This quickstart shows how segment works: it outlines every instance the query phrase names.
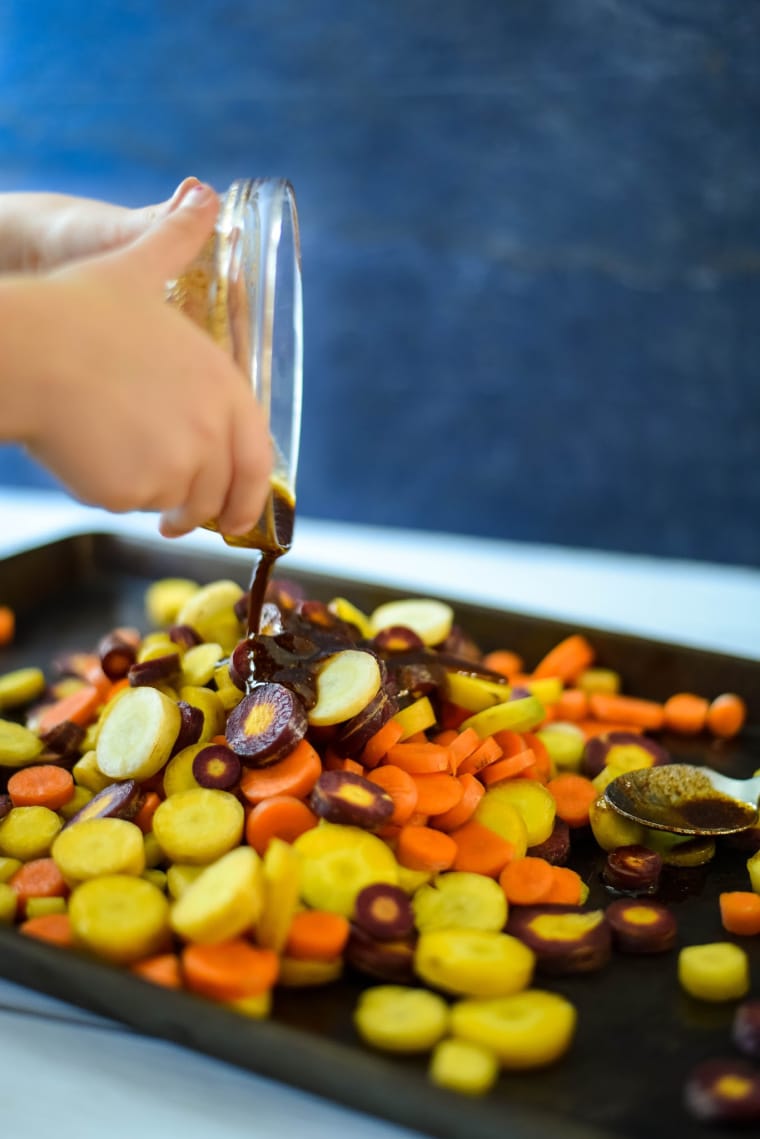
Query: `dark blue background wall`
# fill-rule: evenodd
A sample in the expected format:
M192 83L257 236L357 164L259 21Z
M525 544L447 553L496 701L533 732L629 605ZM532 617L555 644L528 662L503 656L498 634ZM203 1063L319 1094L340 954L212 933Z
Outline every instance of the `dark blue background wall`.
M305 407L299 504L306 515L760 565L760 145L760 5L744 0L322 0L87 3L5 0L0 7L0 188L52 188L138 203L165 197L187 172L224 187L236 176L279 173L293 179L299 199L305 272ZM30 481L43 477L17 454L5 452L0 478Z

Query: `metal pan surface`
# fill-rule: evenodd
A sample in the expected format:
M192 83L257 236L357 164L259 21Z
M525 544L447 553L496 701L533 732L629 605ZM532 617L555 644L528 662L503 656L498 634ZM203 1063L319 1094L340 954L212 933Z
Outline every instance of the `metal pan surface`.
M363 1048L352 1026L353 1005L366 980L351 976L323 989L278 992L270 1021L251 1021L190 995L161 990L86 956L29 941L10 929L0 929L0 970L4 977L119 1021L144 1034L158 1036L370 1114L443 1139L555 1139L670 1138L673 1133L730 1136L734 1131L699 1127L684 1111L681 1092L688 1072L702 1059L733 1055L729 1032L735 1005L706 1006L687 997L677 985L675 953L650 958L619 955L601 972L546 983L575 1002L580 1017L572 1053L555 1067L537 1073L503 1075L492 1093L476 1100L441 1091L427 1081L425 1058L394 1059ZM0 652L0 672L27 664L45 665L61 650L93 647L102 633L120 623L146 627L143 600L148 583L161 576L189 576L203 582L229 576L247 586L251 560L244 555L182 554L181 566L170 545L89 533L32 549L0 562L0 600L15 607L18 621L16 643ZM713 695L732 689L746 697L753 727L729 746L665 739L678 758L703 760L731 774L747 775L760 765L760 663L560 622L453 602L459 623L484 648L509 647L533 662L566 633L582 630L594 643L600 663L620 671L626 691L658 699L684 689ZM724 889L748 889L744 855L722 848L709 866L669 875L664 891L679 920L679 945L730 939L720 924L717 898ZM344 595L365 610L404 593L394 588L291 572L284 563L281 575L296 579L318 600ZM603 905L610 899L599 882L602 854L592 842L580 845L572 861L591 885L589 903ZM756 997L760 992L760 938L740 940L749 955Z

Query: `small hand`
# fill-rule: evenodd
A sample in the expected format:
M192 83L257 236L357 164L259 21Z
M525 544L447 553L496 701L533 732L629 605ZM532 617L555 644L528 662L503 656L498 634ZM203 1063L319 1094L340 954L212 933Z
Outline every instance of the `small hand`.
M178 276L195 257L212 231L219 204L215 193L194 181L150 222L143 218L141 236L130 238L121 218L110 231L105 220L96 239L115 243L113 251L75 261L48 275L24 279L24 287L32 291L45 337L36 371L17 397L25 402L26 447L82 500L114 511L147 510L163 512L159 529L166 536L178 536L213 518L224 533L244 533L257 523L268 492L272 455L266 420L242 372L212 339L164 301L165 282ZM73 229L67 224L60 248L74 249Z

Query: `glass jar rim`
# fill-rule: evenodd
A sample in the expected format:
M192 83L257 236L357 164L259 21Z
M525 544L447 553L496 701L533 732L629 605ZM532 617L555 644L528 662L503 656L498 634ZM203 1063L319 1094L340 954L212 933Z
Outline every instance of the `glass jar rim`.
M241 272L246 278L247 291L253 310L248 317L255 325L256 333L249 341L249 359L240 363L247 368L252 388L267 417L275 450L275 475L294 493L300 440L303 370L303 326L301 253L298 217L293 186L288 179L275 177L233 180L223 197L216 229L221 240L217 242L217 270L220 280ZM248 249L244 265L240 261Z

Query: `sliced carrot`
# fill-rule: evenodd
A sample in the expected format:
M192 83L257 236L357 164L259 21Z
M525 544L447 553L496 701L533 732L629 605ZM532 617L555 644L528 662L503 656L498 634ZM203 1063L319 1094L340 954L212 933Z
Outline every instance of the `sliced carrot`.
M20 924L19 930L22 934L53 944L64 947L73 947L74 941L70 920L68 913L55 913L35 916L26 920Z
M588 718L588 694L579 688L566 688L555 706L556 719L574 722Z
M530 905L542 903L549 895L554 885L554 866L541 857L526 856L509 862L500 873L499 882L509 903L519 905Z
M322 760L323 770L328 771L337 771L342 769L342 765L344 761L344 757L338 754L331 745L326 746L322 755Z
M405 770L412 774L428 774L436 772L447 772L449 767L449 756L448 749L426 741L422 742L405 742L393 745L389 749L386 756L388 762Z
M462 764L467 761L474 752L481 747L482 742L477 732L471 727L458 732L453 732L453 737L446 745L441 737L435 741L443 746L448 746L450 767L453 774L460 774ZM441 736L449 733L440 733Z
M577 727L583 732L586 739L590 739L600 735L604 735L614 732L623 732L629 734L640 734L644 731L640 725L624 722L606 722L595 719L586 719L581 721L576 722Z
M409 818L406 825L420 827L426 827L429 821L429 817L426 813L419 811L415 811Z
M514 856L514 848L513 844L472 818L450 834L458 848L452 869L482 874L496 879L504 867Z
M107 698L110 702L118 693L130 687L131 687L128 677L122 677L110 683L110 685Z
M130 971L145 980L169 989L181 989L183 986L180 959L175 953L162 953L142 960L130 966Z
M539 736L532 732L523 732L522 736L523 744L532 750L535 758L535 777L546 783L552 778L554 771L552 761L546 746ZM526 769L526 777L530 774Z
M665 718L663 705L657 702L630 696L596 692L589 695L589 707L593 718L607 722L625 722L638 725L640 729L657 731L663 727Z
M69 888L56 862L50 857L40 857L24 863L10 878L9 884L18 896L19 909L23 914L27 900L32 897L67 897Z
M453 865L457 855L457 845L453 838L446 834L430 827L407 825L401 828L396 845L396 856L400 864L409 869L437 872L448 870Z
M229 746L227 738L224 734L217 734L210 739L210 744L213 744L223 746Z
M360 760L365 768L374 768L387 754L389 748L398 743L403 734L403 727L394 719L390 719L367 742L360 755Z
M39 735L43 736L63 722L68 720L82 727L88 727L95 719L103 698L101 691L92 684L84 684L78 689L42 709L35 723L35 728Z
M665 727L679 734L688 735L695 735L700 733L706 725L707 715L709 705L706 699L691 693L677 693L664 702L664 719Z
M462 796L459 802L447 811L432 818L431 822L436 828L449 833L460 827L471 818L485 792L483 785L477 777L472 774L466 773L457 777L462 787Z
M0 605L0 646L6 646L12 643L15 635L16 620L14 610L10 607L6 605Z
M731 738L739 733L746 719L747 709L744 700L738 695L731 693L725 693L715 698L709 706L706 719L707 727L712 734L720 738Z
M284 953L293 958L319 960L333 960L342 954L349 936L351 927L349 921L343 916L332 912L319 910L303 910L294 915L289 929Z
M389 822L376 829L373 833L383 839L395 852L395 845L397 841L399 832L402 828L402 824L391 823Z
M719 894L719 903L722 926L729 932L741 936L751 936L760 934L760 895L750 891L729 891Z
M504 752L494 736L487 736L484 740L480 741L478 746L458 765L457 774L479 774L491 765L502 759Z
M545 786L555 800L557 816L573 828L584 826L588 823L590 808L599 796L599 792L592 781L583 775L573 772L562 772L549 781Z
M568 867L560 866L553 866L553 883L550 892L542 901L547 904L579 905L582 899L583 889L583 882L579 874Z
M245 821L245 834L247 842L261 857L265 854L270 841L274 838L291 843L300 835L317 825L318 818L305 802L293 795L275 795L263 800L252 807Z
M486 654L482 661L483 666L506 677L511 680L514 675L521 673L524 669L524 660L517 654L508 650L495 650Z
M452 729L459 730L462 724L472 714L469 710L464 709L457 705L447 701L442 701L440 706L438 720L439 724L442 729Z
M280 960L274 951L254 946L243 938L234 938L229 940L212 944L191 944L184 947L181 960L183 974L186 986L193 991L212 999L228 1001L261 994L271 989L277 978Z
M333 748L328 747L323 758L323 769L327 771L343 771L364 776L366 772L364 767L359 763L351 758L339 755Z
M55 811L70 800L74 794L75 786L72 774L66 768L51 764L39 764L17 770L8 780L7 789L14 807L31 806L42 806Z
M418 794L416 810L427 815L439 815L456 806L461 800L463 796L463 787L456 777L445 772L417 775L412 775Z
M460 733L453 729L445 729L432 736L431 741L437 745L448 747L459 737Z
M145 792L139 808L137 812L131 821L145 834L149 833L152 829L153 817L158 807L162 801L159 795L156 791L150 790Z
M516 755L505 757L486 767L478 774L487 788L497 783L523 774L527 768L535 767L535 754L531 748L527 748Z
M288 794L303 799L309 794L322 771L322 763L318 753L307 740L302 739L289 755L277 762L261 768L247 768L240 779L240 790L248 801L254 805L274 795Z
M518 755L526 746L526 744L522 734L510 729L502 729L497 731L493 734L493 738L501 749L504 756Z
M384 764L369 773L367 777L369 781L383 788L390 796L394 805L394 810L388 821L390 826L405 824L416 810L418 794L417 787L411 774L396 765Z
M595 655L593 648L586 638L579 634L572 634L553 647L542 659L533 671L533 678L556 677L565 682L571 682L581 673L593 663Z

